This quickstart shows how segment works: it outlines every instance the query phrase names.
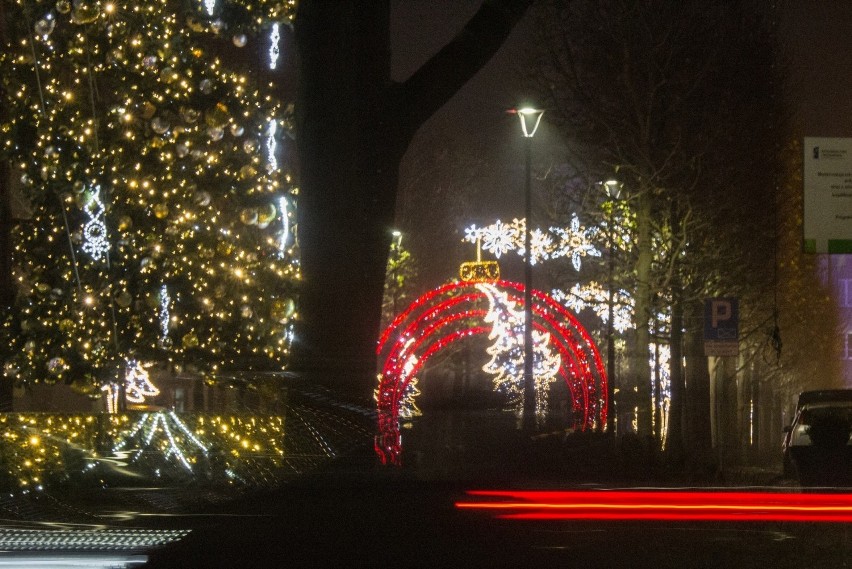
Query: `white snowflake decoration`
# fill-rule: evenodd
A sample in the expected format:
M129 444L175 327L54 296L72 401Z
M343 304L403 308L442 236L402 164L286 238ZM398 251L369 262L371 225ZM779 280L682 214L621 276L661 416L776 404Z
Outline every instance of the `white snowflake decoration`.
M490 225L482 230L482 248L492 253L498 259L504 254L510 251L517 249L518 243L518 228L514 225L507 225L498 220L495 224Z
M550 259L550 254L553 250L554 246L552 237L538 229L536 229L531 232L530 238L531 252L530 264L535 265L539 261ZM522 256L526 253L522 249L520 252Z
M582 257L589 256L601 257L601 253L594 245L592 241L596 236L598 232L598 228L587 228L581 225L578 216L574 214L568 228L551 227L550 230L560 237L560 242L556 247L554 252L551 258L567 257L571 257L573 267L578 271L581 269Z
M530 237L531 255L530 261L533 266L541 261L563 257L570 257L575 270L580 271L583 256L601 257L601 252L593 245L593 240L599 233L598 228L587 228L581 224L575 213L568 228L551 227L550 231L560 240L556 245L553 236L538 228L531 231ZM509 251L515 251L522 257L526 255L525 242L526 219L514 219L511 224L506 224L499 220L488 226L480 228L473 225L465 229L464 241L475 243L480 242L483 249L491 253L498 259Z
M553 290L550 295L556 300L577 314L587 308L591 310L606 324L609 319L609 292L596 282L592 281L585 285L575 284L568 293L562 290ZM631 295L622 288L615 292L613 306L613 329L621 333L633 327L633 301Z

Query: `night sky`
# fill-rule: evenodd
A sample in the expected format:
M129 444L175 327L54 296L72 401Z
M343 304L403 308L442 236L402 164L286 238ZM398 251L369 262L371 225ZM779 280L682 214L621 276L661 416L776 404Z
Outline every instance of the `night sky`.
M411 169L412 157L424 152L441 139L474 148L485 154L497 166L471 189L481 202L481 217L470 221L490 223L499 216L505 219L522 215L523 200L519 126L514 117L505 114L505 109L515 106L526 96L518 70L523 61L530 23L530 17L521 22L494 58L446 105L421 129L410 148L402 167L401 187L405 188L408 178L422 174ZM789 66L790 72L785 94L797 134L808 136L852 137L852 0L780 0L780 31L784 41L779 50L779 61ZM393 4L393 71L395 80L403 80L459 30L481 3L477 0L396 0ZM557 155L561 146L557 131L548 127L546 114L541 129L536 135L536 146ZM406 196L402 191L398 205L399 221L402 227L413 212L406 210ZM463 228L445 226L438 231L459 231ZM429 239L428 235L414 234L411 239ZM432 278L437 285L444 277L435 274ZM480 198L487 191L487 199Z

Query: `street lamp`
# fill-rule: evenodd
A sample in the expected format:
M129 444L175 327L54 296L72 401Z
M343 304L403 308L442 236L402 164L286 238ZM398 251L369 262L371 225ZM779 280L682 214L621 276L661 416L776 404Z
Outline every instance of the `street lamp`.
M614 434L615 428L616 413L614 396L615 392L615 357L614 334L614 261L615 243L614 220L614 202L609 209L608 230L608 244L609 248L608 267L608 312L607 335L607 374L608 378L607 393L609 408L607 416L607 432ZM603 183L605 194L613 202L619 199L621 192L621 183L615 180L609 180Z
M524 247L525 253L524 276L524 304L525 310L524 333L523 411L523 428L529 431L533 430L535 426L536 397L533 368L534 351L532 333L533 316L532 303L532 284L531 223L532 208L531 191L531 169L532 139L541 121L544 111L528 107L513 110L519 116L523 135L525 139L526 175L525 194L525 224Z

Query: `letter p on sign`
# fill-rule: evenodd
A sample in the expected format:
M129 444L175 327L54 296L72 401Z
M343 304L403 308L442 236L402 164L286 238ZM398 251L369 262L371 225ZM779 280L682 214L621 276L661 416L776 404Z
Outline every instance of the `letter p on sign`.
M721 322L730 320L733 314L731 301L727 299L711 299L711 327L718 330L720 322Z
M715 342L719 341L726 342L736 342L738 338L738 299L730 296L705 299L704 326L704 337L705 341Z

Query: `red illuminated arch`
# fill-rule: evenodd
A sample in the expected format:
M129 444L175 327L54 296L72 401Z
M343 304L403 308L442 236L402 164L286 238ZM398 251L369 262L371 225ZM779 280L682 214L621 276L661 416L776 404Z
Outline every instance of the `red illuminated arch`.
M397 316L380 337L377 349L381 374L376 396L380 434L376 442L376 451L384 462L397 462L400 453L399 436L400 405L407 385L433 355L460 339L491 332L491 326L484 322L487 298L476 282L459 282L446 284L423 295L408 306L406 310ZM533 289L533 328L550 333L551 346L562 355L562 365L559 371L568 388L577 427L583 429L606 423L607 407L607 378L599 352L590 335L571 312L545 293ZM506 280L486 283L506 293L519 306L523 306L523 285Z

